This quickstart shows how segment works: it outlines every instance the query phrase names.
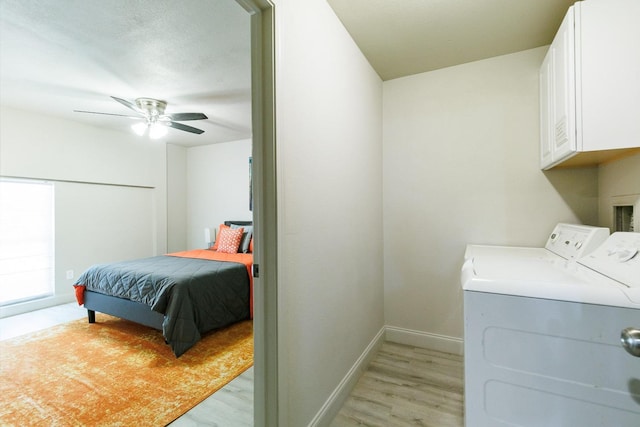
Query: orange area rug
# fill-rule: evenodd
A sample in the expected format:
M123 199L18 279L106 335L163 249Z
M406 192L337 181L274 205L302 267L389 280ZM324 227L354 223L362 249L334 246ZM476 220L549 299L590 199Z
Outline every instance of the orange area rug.
M5 426L163 426L176 419L253 365L253 321L245 321L205 335L203 339L179 358L175 357L159 331L121 319L97 313L95 324L89 324L86 319L75 321L23 336L0 342L0 425Z

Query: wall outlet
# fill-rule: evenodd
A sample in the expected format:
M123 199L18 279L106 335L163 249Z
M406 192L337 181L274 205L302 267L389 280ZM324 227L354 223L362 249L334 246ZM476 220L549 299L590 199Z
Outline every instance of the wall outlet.
M67 270L66 273L66 279L73 279L74 277L74 270Z

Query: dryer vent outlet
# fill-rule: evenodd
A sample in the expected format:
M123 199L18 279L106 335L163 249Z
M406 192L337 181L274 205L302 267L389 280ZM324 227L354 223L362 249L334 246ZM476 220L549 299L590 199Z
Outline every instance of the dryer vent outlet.
M612 199L612 211L613 215L612 222L614 232L620 231L629 232L640 232L640 195L632 195L630 196L617 196Z

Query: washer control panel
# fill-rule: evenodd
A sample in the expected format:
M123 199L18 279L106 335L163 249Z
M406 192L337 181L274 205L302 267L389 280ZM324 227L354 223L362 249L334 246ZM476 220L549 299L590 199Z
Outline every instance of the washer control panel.
M619 282L631 288L636 288L640 291L640 233L632 232L615 232L598 248L590 254L579 260L578 263Z
M571 260L581 258L590 253L600 246L609 236L609 229L604 227L597 227L582 225L558 223L548 238L545 248L558 255L566 259Z

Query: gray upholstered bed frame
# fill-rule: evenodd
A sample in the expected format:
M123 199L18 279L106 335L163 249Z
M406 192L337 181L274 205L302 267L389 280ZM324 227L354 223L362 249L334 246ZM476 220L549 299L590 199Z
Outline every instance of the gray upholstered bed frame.
M147 305L121 298L111 296L91 291L85 290L84 295L84 305L87 310L89 323L95 323L95 315L96 311L139 323L162 331L162 325L164 318L163 314L154 311Z
M87 310L89 323L95 323L95 313L99 312L107 314L148 326L162 331L162 325L164 318L163 314L154 311L147 305L121 298L111 296L91 291L85 290L84 295L84 305ZM224 221L225 225L252 225L252 221Z

